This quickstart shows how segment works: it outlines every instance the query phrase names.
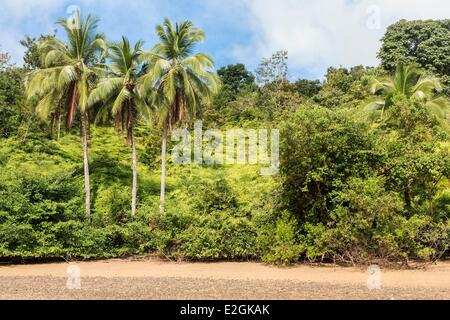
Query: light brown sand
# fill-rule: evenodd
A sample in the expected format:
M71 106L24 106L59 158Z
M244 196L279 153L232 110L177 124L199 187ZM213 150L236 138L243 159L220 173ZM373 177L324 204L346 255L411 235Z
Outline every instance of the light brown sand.
M287 268L283 268L252 262L188 263L169 262L152 259L139 260L115 259L103 261L17 265L8 265L0 266L0 298L5 299L65 299L88 298L115 299L119 298L134 299L311 299L432 299L450 299L450 262L442 262L422 269L406 270L391 270L381 269L381 290L367 290L368 269L333 266L320 266L298 265ZM75 294L65 288L67 269L71 264L75 264L80 268L82 281L85 291L79 289ZM165 288L159 291L154 287Z

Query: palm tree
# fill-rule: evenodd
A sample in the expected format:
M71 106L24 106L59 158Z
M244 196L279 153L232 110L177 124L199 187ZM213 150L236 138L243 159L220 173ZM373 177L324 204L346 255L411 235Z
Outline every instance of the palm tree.
M366 106L366 110L373 111L381 111L381 117L383 117L385 111L394 104L394 97L397 95L405 95L408 99L415 98L422 102L429 111L441 118L445 118L450 106L450 102L445 96L440 94L442 90L442 86L438 78L431 75L423 74L416 65L412 64L406 66L402 63L398 63L395 74L391 76L379 77L381 78L374 77L371 82L371 90L372 94L377 94L381 93L382 98L375 101Z
M134 49L131 48L129 41L126 37L122 37L122 42L108 46L108 53L107 57L110 62L106 67L110 74L100 79L96 88L92 91L87 104L91 106L100 102L106 107L110 107L115 118L116 128L124 131L125 126L127 134L127 144L131 143L132 151L132 167L133 171L132 186L132 216L134 216L136 211L137 179L137 159L134 132L134 124L138 111L146 107L146 103L141 97L139 89L139 78L143 73L142 65L140 62L141 48L142 44L140 41L135 44Z
M26 94L28 98L38 97L39 101L35 111L43 118L47 118L53 114L61 114L60 106L65 106L66 119L65 123L68 130L72 127L77 111L81 113L81 133L83 148L83 155L86 204L85 210L87 216L90 216L90 188L88 154L88 132L89 120L87 103L91 86L95 77L95 63L101 59L100 53L105 49L105 40L96 32L98 20L89 14L85 19L81 18L78 11L72 21L62 19L57 22L65 29L67 37L67 44L54 37L46 39L40 43L39 48L43 68L30 73L26 85Z
M189 20L173 25L169 19L165 19L163 24L156 27L156 32L160 40L151 51L143 54L143 58L146 63L147 74L144 80L144 88L148 89L153 88L154 92L151 103L159 107L163 128L162 147L162 162L160 204L160 211L164 212L166 162L167 133L181 123L193 119L200 111L201 103L210 103L214 94L218 91L220 81L217 75L213 72L214 62L209 56L203 53L192 54L196 44L204 40L205 36L203 31L193 26Z

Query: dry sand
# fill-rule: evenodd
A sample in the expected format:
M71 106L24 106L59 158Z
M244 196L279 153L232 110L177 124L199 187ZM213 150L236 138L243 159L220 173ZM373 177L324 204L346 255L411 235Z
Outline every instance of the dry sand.
M368 272L366 268L341 267L332 265L324 266L297 265L289 268L282 268L253 262L187 263L170 262L153 259L136 260L132 259L112 259L114 260L83 262L16 265L0 265L0 299L392 299L450 299L450 262L443 262L420 269L406 270L397 270L381 269L381 290L369 290L367 286ZM81 274L81 289L70 290L66 288L67 268L71 265L79 266Z

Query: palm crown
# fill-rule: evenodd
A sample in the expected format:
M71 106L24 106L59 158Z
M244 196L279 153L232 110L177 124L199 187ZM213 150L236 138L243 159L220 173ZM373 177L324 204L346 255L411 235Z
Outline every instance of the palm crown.
M156 32L161 42L155 45L152 51L142 54L146 65L147 74L144 80L144 85L146 89L152 88L156 89L152 95L152 101L157 105L162 107L163 118L167 120L171 129L187 117L192 118L200 111L201 102L211 102L213 94L217 92L220 82L218 76L210 69L214 68L214 63L210 57L203 53L192 54L195 45L204 40L205 36L204 32L194 27L190 21L181 22L174 25L166 18L163 24L156 27Z
M116 127L121 126L121 129L127 128L127 141L130 142L130 129L137 110L147 106L141 96L138 83L143 71L140 61L142 42L137 42L132 50L128 39L123 37L121 42L108 46L108 58L110 63L106 64L106 71L109 71L109 75L100 79L96 87L91 93L87 104L91 106L100 102L103 103L103 110L110 110L115 118ZM100 114L104 114L101 109Z
M90 86L95 75L95 62L101 58L99 54L105 47L105 43L101 35L96 33L98 20L91 15L82 20L78 11L73 21L62 19L57 22L65 29L67 36L67 44L54 37L42 41L39 46L43 68L35 71L30 74L26 92L28 97L38 96L42 97L36 108L37 113L44 119L56 112L55 108L64 98L66 107L66 127L71 128L77 109L82 113L86 113Z

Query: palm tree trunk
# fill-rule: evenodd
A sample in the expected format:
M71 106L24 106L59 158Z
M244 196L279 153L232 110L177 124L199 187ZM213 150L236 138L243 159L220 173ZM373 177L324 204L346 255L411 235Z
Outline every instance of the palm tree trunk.
M125 131L125 110L123 107L121 111L121 126L122 137L124 145L127 145L127 137Z
M61 103L58 103L56 111L56 115L55 115L57 123L56 125L57 129L57 140L58 142L60 138L61 120Z
M132 150L132 164L133 168L132 189L132 210L131 214L133 218L134 217L136 212L136 208L137 188L137 159L135 141L133 123L133 116L132 114L133 110L130 110L129 121L130 134Z
M82 141L83 145L84 167L85 190L85 211L88 218L90 218L91 212L90 189L90 177L89 172L88 149L88 141L87 116L86 114L82 114L82 120L81 118L82 128Z
M163 131L162 144L161 157L162 161L161 180L160 202L160 213L164 213L165 188L166 166L166 160L167 138L167 133L168 119L164 120Z
M132 217L134 217L136 212L136 208L137 188L137 162L136 149L135 144L134 133L132 132L131 142L132 144L132 153L133 171L132 192Z

